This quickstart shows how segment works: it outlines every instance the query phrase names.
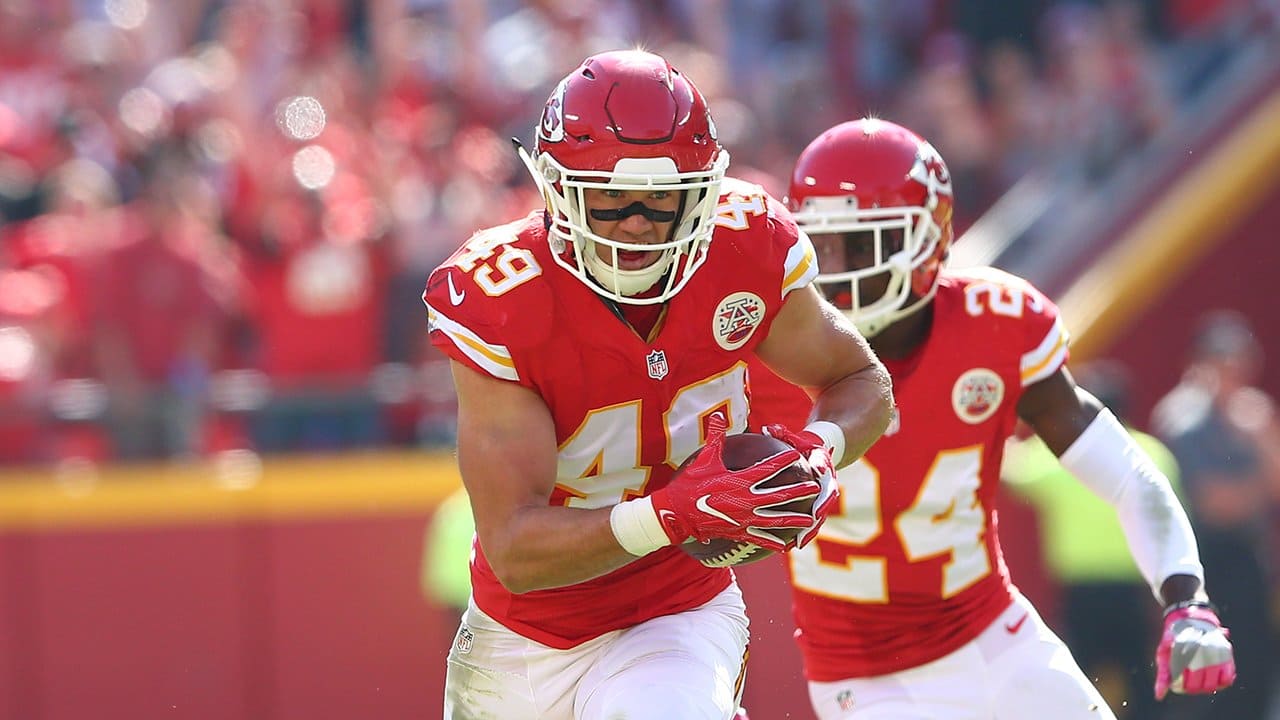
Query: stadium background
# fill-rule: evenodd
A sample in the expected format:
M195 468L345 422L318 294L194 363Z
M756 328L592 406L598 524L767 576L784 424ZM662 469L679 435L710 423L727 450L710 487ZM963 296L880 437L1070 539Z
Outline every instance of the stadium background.
M423 529L434 507L459 484L449 454L452 409L447 368L427 345L419 293L427 271L476 228L511 218L538 201L506 139L527 137L553 81L592 51L640 44L669 56L706 94L737 173L781 193L792 157L828 124L872 112L914 127L936 143L957 178L960 264L992 262L1029 277L1063 304L1077 359L1112 356L1136 370L1132 414L1141 424L1156 399L1177 381L1195 319L1209 308L1233 307L1250 317L1268 358L1261 387L1280 396L1280 327L1274 318L1275 232L1280 213L1280 70L1275 3L1223 0L992 3L979 0L653 2L548 0L207 0L6 0L0 3L0 719L435 717L456 613L428 602L419 583ZM741 572L755 622L746 704L756 718L808 718L780 564L762 563ZM1052 620L1055 590L1038 568L1033 515L1011 500L1001 520L1014 576Z

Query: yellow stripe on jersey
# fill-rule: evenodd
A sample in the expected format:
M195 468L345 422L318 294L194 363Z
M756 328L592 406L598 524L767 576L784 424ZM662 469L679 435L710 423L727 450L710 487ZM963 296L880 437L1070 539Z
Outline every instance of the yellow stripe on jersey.
M1022 386L1026 387L1052 375L1063 363L1066 356L1069 336L1058 316L1038 347L1022 356L1020 365Z
M428 320L430 328L442 332L469 358L494 377L505 380L518 381L519 377L509 351L505 346L487 343L476 334L460 324L448 318L428 304Z
M803 287L811 283L818 273L815 251L808 236L801 230L796 243L789 249L785 262L785 273L782 291L783 298L792 291Z

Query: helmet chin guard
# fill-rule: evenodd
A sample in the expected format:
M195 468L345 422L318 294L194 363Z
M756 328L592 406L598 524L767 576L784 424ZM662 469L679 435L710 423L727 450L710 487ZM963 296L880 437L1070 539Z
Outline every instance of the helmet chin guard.
M871 234L873 261L868 267L838 272L822 273L814 280L820 289L848 292L850 307L842 309L866 338L873 337L889 325L917 311L931 300L936 291L936 281L921 289L916 283L918 272L934 259L943 231L932 219L928 211L919 207L860 208L843 197L812 197L806 199L795 215L796 221L809 235L840 234L858 232ZM883 284L885 289L874 297L866 297L865 284ZM891 232L904 239L897 250L888 238Z
M714 166L707 172L680 173L670 158L622 158L610 172L592 171L587 176L576 174L545 153L531 159L521 148L521 153L552 211L549 232L556 262L605 297L618 303L644 305L666 302L682 289L703 261L714 229L714 217L719 198L719 188L729 162L729 153L721 151ZM653 244L625 243L592 232L584 197L587 188L647 192L673 190L684 193L680 211L669 239ZM643 268L625 269L618 266L620 252L660 252L656 260ZM655 293L647 292L659 285Z

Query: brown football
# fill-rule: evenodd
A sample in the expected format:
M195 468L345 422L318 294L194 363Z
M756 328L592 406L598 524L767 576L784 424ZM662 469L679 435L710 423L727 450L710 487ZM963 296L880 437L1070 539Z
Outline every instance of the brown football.
M726 567L754 562L769 556L774 552L750 543L717 538L704 543L692 539L682 544L680 548L707 567ZM750 432L726 436L722 457L725 467L731 470L741 470L790 447L782 441L764 434ZM765 482L765 488L816 479L806 463L798 462L784 469ZM811 512L814 498L795 500L781 507L788 510L805 513ZM702 452L703 448L696 451L683 461L676 471L677 475ZM780 536L789 539L800 534L799 528L777 531Z

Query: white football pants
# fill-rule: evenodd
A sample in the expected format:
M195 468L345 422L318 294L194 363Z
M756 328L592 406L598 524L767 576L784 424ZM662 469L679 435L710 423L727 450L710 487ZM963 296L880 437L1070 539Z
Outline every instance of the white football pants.
M1080 669L1066 646L1044 623L1030 602L1018 594L1014 602L974 640L942 658L917 667L881 676L809 684L810 698L818 718L827 720L1116 720L1104 700Z
M741 591L733 584L709 602L685 613L656 618L630 628L614 631L567 650L554 649L514 633L470 604L448 657L444 707L444 720L629 720L728 720L734 716L742 687L749 630Z

